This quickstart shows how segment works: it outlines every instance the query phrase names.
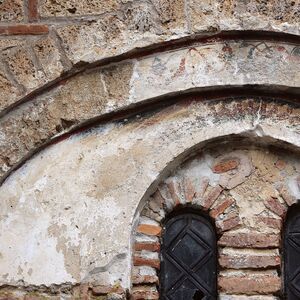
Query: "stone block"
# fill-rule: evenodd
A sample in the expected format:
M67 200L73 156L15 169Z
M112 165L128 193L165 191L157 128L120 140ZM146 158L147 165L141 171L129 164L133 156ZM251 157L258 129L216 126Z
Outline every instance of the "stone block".
M60 17L73 16L96 15L101 14L109 12L117 12L118 9L120 9L120 5L123 1L118 0L96 1L98 0L84 0L80 1L72 0L58 0L54 1L48 0L44 0L40 6L40 13L42 17Z
M119 103L123 101L125 102L128 98L130 90L130 82L133 72L133 63L125 63L117 66L114 66L103 69L103 80L104 80L108 96L112 101Z
M24 14L23 1L21 0L4 0L0 1L0 22L19 22L24 20Z
M17 87L15 86L7 76L6 70L4 69L3 65L0 64L0 111L1 111L6 108L10 105L14 103L20 95L21 94Z
M161 22L164 27L172 32L177 33L183 32L187 30L186 7L186 1L184 0L154 0L152 1L155 7L159 14L159 17Z
M101 285L97 285L92 287L92 294L96 296L105 295L112 293L122 294L124 292L122 288L119 286L113 286Z
M23 86L28 90L32 90L40 86L45 82L45 78L44 73L40 70L38 68L35 64L33 58L32 53L30 53L30 49L25 46L23 47L19 47L12 49L7 49L4 53L5 61L6 61L11 72L15 77L19 84Z
M48 36L38 40L34 45L33 47L36 55L46 75L49 80L53 80L57 78L62 74L65 69L62 63L62 60L60 52L55 42L54 38L50 37L52 36Z
M258 1L254 0L246 1L233 0L235 1L226 0L222 1L206 0L192 0L189 6L190 23L193 31L196 32L207 30L213 31L233 29L237 30L242 29L267 29L271 26L274 28L282 25L286 23L291 25L292 28L299 18L299 1L283 1L279 0L271 1Z

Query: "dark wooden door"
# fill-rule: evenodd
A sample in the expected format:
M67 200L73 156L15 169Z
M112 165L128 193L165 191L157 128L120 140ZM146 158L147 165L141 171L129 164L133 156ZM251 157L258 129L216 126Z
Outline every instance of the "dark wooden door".
M189 212L183 214L177 215L167 221L164 227L161 256L161 273L160 280L161 284L160 295L160 299L177 300L183 300L216 299L216 263L217 256L216 253L216 237L214 228L205 217Z
M289 212L287 216L286 224L285 228L284 249L284 275L285 297L289 300L300 300L300 207L293 207Z

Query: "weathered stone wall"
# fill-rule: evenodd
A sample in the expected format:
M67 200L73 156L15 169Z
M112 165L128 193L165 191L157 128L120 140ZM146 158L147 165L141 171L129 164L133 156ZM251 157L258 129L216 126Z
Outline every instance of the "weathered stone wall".
M131 0L87 1L62 0L58 1L44 0L2 0L0 4L0 63L1 109L7 108L36 90L56 80L67 73L74 73L83 69L82 65L89 63L96 63L101 64L113 61L116 56L130 52L141 53L146 47L164 49L163 42L169 43L197 37L218 35L222 37L226 32L235 31L246 31L255 30L292 34L296 38L299 34L299 13L300 7L299 0L293 1L223 1L219 0L211 1L195 0L191 1L183 0L172 1L168 0L139 1ZM265 39L268 34L261 34Z
M51 286L54 294L62 295L61 287L67 284L70 289L80 283L87 283L91 287L106 291L103 286L119 287L130 290L131 283L132 237L131 233L138 217L148 198L155 190L159 183L194 152L201 151L210 140L218 146L238 138L240 144L264 144L297 149L299 145L299 110L291 105L259 99L255 100L242 98L235 100L197 102L195 97L194 102L190 99L152 113L141 114L121 121L117 120L73 136L44 150L11 175L1 186L1 239L0 243L1 261L1 285L18 286L25 290L34 290L41 286ZM298 190L289 188L288 192L292 197L299 198ZM270 153L270 161L276 160ZM213 187L218 182L211 182ZM273 165L274 171L279 169Z
M149 217L159 222L162 216L152 215L153 201L158 189L172 194L167 201L191 202L199 209L206 209L215 219L219 237L219 289L223 299L272 299L279 296L282 283L280 276L279 235L287 206L299 199L299 181L300 113L299 109L300 77L300 1L154 0L112 0L108 1L70 0L0 0L0 287L0 299L34 300L39 299L148 299L157 298L158 244L152 245L154 269L132 266L150 255L134 243L138 223ZM234 245L237 233L240 240L268 235L274 237L268 249L256 249L256 245ZM216 162L231 151L238 154L237 167L227 172ZM207 175L207 187L201 196L197 188L193 194L193 182ZM181 184L182 174L190 174L191 184ZM242 182L230 184L230 177L238 177L245 174ZM193 162L201 176L196 178L190 173ZM244 174L243 165L251 166L251 173ZM271 280L269 285L262 284L266 279ZM239 286L233 285L232 281L240 281ZM209 197L216 190L216 197Z

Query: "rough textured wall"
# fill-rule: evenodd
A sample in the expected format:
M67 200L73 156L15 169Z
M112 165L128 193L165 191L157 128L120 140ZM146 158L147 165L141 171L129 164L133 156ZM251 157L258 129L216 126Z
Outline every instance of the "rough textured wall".
M221 143L237 139L267 147L271 145L297 151L300 145L299 88L299 45L299 1L160 0L113 0L109 1L41 0L0 0L0 217L0 299L77 299L100 298L117 299L128 298L131 291L132 233L145 202L163 180L190 155L216 139ZM299 198L297 191L289 186L287 193L293 198Z
M149 55L104 67L89 70L63 81L57 86L39 95L16 107L4 115L0 122L0 129L2 133L0 141L0 175L5 176L10 171L26 156L48 142L93 118L101 118L105 115L143 106L150 102L166 105L167 100L174 101L175 96L179 94L201 92L207 90L219 90L225 87L229 88L253 86L257 86L272 92L274 96L297 89L300 78L300 49L297 43L248 40L235 41L216 41L199 44L195 43L189 47L181 48L171 51ZM300 96L296 95L294 101L298 101ZM222 90L218 97L222 96Z
M58 1L44 0L1 0L0 5L0 83L1 89L0 96L1 107L7 107L37 89L54 80L67 72L75 73L82 64L96 62L122 54L164 42L198 36L207 36L228 31L262 30L277 33L287 33L299 35L299 15L300 7L299 0L293 1L281 1L277 0L267 1L231 1L217 0L211 1L195 0L191 1L183 0L172 1L168 0L139 1L131 0L88 1L62 0Z
M244 99L200 102L188 100L164 109L120 121L115 121L81 133L48 148L36 156L8 178L1 187L1 234L0 239L1 265L1 285L17 286L24 292L32 290L42 291L43 285L50 296L61 295L72 298L72 288L80 283L86 283L100 293L116 286L125 289L130 289L131 257L131 233L134 228L134 223L150 194L155 191L157 184L193 152L204 147L207 142L223 136L228 143L234 137L249 144L257 142L284 146L284 142L299 148L299 110L291 105L260 99ZM300 197L295 189L288 189L289 194L294 197Z

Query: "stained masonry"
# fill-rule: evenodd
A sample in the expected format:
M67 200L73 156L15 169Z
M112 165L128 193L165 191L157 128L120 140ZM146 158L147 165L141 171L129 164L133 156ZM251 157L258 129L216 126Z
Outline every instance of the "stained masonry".
M0 5L0 175L0 299L30 300L47 299L159 299L160 238L165 215L181 207L191 206L208 214L214 221L218 235L219 296L223 300L248 299L273 300L281 297L283 284L282 274L281 231L288 208L300 199L299 159L300 131L299 93L300 85L300 1L154 0L147 1L127 0L93 1L59 0L1 0Z

